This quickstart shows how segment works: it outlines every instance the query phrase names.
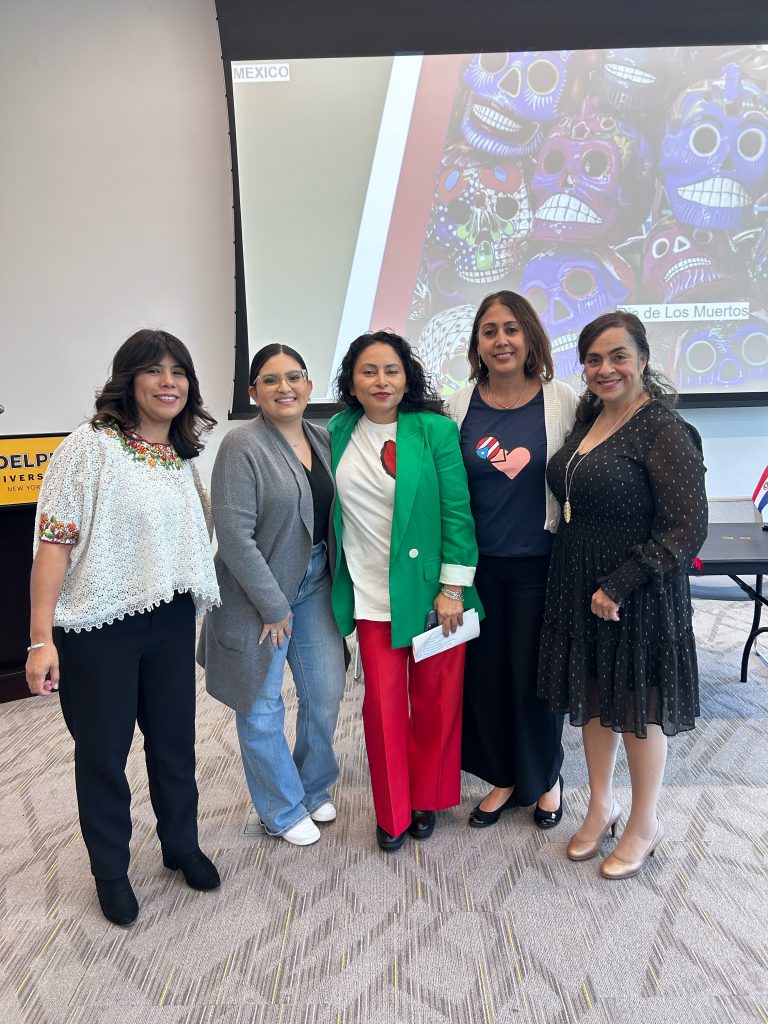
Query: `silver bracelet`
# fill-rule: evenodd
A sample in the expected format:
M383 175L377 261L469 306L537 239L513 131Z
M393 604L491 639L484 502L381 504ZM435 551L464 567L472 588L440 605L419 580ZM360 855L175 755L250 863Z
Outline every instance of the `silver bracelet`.
M46 642L38 642L30 645L26 649L28 653L33 650L41 648L46 646Z
M445 584L441 584L440 590L443 595L454 601L462 601L464 592L463 587L457 588L455 589Z

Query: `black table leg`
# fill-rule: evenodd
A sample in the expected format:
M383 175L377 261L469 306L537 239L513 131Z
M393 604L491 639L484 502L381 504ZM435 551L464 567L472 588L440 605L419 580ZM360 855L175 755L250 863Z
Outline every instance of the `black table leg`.
M763 575L759 573L756 577L756 587L753 593L754 607L754 612L752 626L743 651L741 666L741 682L747 682L749 652L757 637L763 633L768 632L768 627L760 627L762 607L765 602L763 595ZM741 587L749 593L752 588Z

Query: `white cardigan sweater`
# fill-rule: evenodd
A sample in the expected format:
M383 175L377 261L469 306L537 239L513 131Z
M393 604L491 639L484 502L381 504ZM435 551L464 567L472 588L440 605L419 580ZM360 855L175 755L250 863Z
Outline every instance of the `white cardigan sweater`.
M563 444L566 436L573 426L578 397L570 386L559 381L553 380L548 382L542 381L547 447L547 462ZM476 385L470 385L448 397L445 402L446 411L457 423L460 428L466 415ZM560 518L560 506L545 481L546 516L544 526L545 530L552 533L557 531Z

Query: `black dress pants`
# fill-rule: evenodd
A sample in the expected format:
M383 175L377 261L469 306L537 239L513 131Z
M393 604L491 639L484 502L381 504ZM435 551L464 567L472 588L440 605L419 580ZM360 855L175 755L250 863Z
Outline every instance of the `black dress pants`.
M516 802L521 806L532 804L556 783L563 761L562 735L563 717L550 713L547 702L537 697L538 658L549 557L505 558L480 554L474 582L486 613L479 637L468 643L466 655L462 739L462 769L498 787L515 787Z
M150 797L157 820L157 831L164 854L181 855L197 849L197 788L195 778L195 611L191 595L178 593L172 602L89 631L54 631L60 658L60 700L66 724L75 742L75 777L81 828L95 878L113 879L127 874L131 833L130 792L124 769L137 722L143 734Z

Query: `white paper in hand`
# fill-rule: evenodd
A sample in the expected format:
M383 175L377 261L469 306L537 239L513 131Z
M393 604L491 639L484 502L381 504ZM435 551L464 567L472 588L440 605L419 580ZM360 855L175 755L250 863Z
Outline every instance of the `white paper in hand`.
M480 631L478 612L472 608L463 612L463 625L459 626L456 631L445 637L440 626L433 628L415 636L412 641L414 661L418 662L454 647L478 636Z

